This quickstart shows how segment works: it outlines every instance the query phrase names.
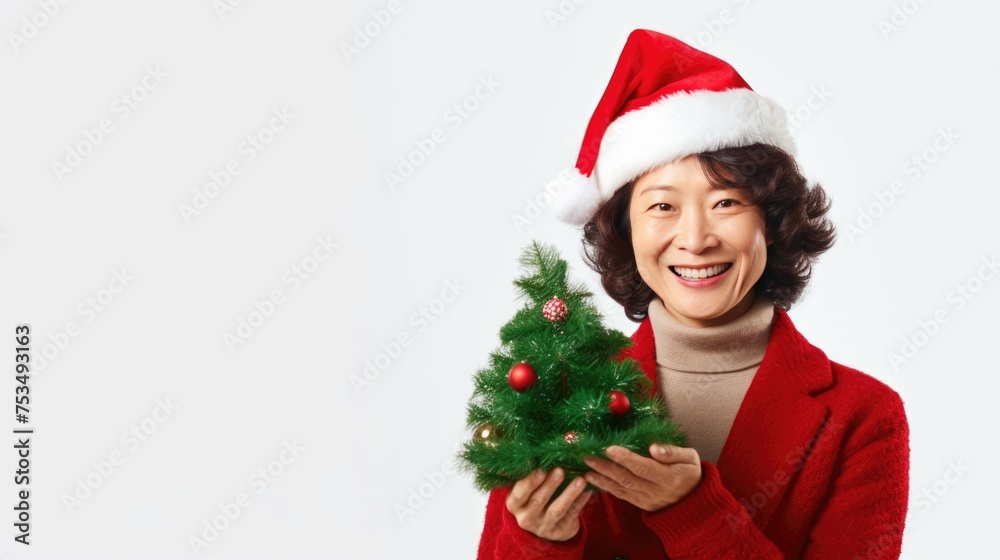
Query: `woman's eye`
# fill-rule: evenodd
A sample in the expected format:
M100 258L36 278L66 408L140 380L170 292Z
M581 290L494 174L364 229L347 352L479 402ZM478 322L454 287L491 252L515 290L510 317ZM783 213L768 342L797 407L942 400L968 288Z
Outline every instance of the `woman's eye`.
M658 203L651 206L651 209L654 209L662 211L669 211L672 207L667 203Z
M720 201L717 204L724 208L728 208L731 207L736 204L740 204L738 203L740 202L734 199L725 199ZM724 204L726 203L732 203L730 204Z

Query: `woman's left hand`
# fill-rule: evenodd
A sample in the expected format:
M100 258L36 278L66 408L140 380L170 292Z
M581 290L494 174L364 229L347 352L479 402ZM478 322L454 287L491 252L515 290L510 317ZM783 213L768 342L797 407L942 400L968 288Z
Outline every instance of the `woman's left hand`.
M653 512L681 501L691 493L701 480L702 472L699 456L696 449L654 444L649 447L652 458L642 456L620 446L609 446L605 452L610 461L599 457L588 457L583 460L594 471L586 473L585 477L588 482L646 511Z

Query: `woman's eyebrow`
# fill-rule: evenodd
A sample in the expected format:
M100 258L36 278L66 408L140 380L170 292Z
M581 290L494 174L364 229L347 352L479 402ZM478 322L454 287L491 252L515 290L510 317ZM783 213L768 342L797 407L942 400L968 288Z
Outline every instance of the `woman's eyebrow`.
M651 185L653 186L648 186L643 189L640 193L640 195L644 194L647 192L654 190L666 190L675 191L678 189L671 185Z
M678 191L677 187L670 185L664 184L666 185L653 185L643 188L639 194L639 196L643 195L650 191L657 190ZM734 188L710 183L710 190L731 190Z

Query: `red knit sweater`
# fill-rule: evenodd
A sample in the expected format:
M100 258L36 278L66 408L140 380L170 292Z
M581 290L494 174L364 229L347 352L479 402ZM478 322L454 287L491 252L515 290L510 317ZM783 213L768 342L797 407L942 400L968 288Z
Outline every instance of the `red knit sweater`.
M703 459L701 483L683 501L652 513L644 511L605 492L595 493L582 511L581 530L569 541L548 541L521 529L505 504L509 486L491 491L477 558L628 559L849 559L899 558L909 490L909 429L902 401L895 391L867 374L832 361L798 332L785 311L777 307L767 350L737 414L717 465ZM657 386L654 336L648 316L632 337L634 344L618 358L633 357Z

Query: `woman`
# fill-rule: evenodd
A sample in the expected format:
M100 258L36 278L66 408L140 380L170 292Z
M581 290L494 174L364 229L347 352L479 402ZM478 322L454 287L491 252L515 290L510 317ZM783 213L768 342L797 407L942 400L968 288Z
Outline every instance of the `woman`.
M638 29L630 35L608 87L590 121L576 166L580 181L559 198L561 218L583 226L587 263L601 274L603 287L640 325L622 358L636 359L687 434L691 448L650 445L649 458L616 446L586 461L591 470L551 500L564 475L560 469L535 473L490 495L478 558L898 558L907 506L909 479L908 424L899 394L871 376L831 360L797 331L786 311L804 292L814 260L834 243L834 228L825 215L830 206L820 186L809 186L797 167L783 112L775 102L752 91L732 67L669 36ZM584 479L605 492L585 491Z

